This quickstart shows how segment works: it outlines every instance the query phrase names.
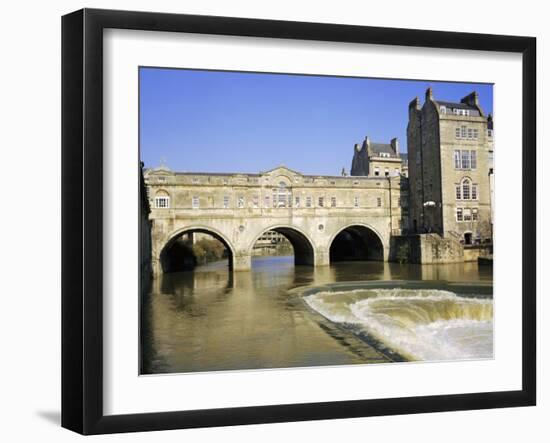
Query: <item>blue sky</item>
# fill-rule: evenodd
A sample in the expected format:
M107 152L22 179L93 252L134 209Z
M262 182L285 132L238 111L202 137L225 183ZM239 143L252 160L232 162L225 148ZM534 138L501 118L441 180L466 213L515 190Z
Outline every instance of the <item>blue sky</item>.
M291 75L149 68L140 68L140 140L141 158L147 168L158 166L163 158L172 170L194 172L257 172L271 169L281 164L307 174L339 175L343 166L349 172L355 143L360 143L367 134L373 142L389 143L391 138L398 137L402 151L406 151L406 129L408 117L408 103L417 95L423 103L425 90L430 85L433 89L435 98L445 101L458 101L474 89L479 93L481 105L486 113L492 112L493 90L492 85L482 84Z

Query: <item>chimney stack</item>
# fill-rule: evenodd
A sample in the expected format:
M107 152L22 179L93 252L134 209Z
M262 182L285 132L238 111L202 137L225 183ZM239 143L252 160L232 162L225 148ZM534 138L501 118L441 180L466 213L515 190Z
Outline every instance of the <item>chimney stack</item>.
M478 107L479 105L479 97L477 92L473 90L473 92L461 99L461 103L467 104L473 107Z
M363 147L364 146L368 149L370 146L370 141L368 135L367 137L366 135L363 143Z
M398 154L399 156L399 144L397 136L396 138L391 139L391 144L392 148L397 156Z
M421 109L420 104L419 98L417 97L415 97L409 104L409 111L412 109L419 110Z
M426 101L431 100L433 100L433 92L431 87L427 87L425 95Z

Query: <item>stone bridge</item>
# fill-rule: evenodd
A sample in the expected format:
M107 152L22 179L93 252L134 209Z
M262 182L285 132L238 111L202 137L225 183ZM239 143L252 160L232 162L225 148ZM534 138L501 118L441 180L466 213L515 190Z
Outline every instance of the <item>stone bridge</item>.
M184 234L196 232L210 234L222 242L228 251L230 267L236 271L251 269L252 250L256 241L267 231L275 231L285 236L294 248L295 263L300 265L323 266L338 260L389 260L390 237L401 232L406 215L401 203L406 200L401 184L401 177L378 178L304 175L283 166L257 174L185 173L173 172L164 167L145 171L145 181L151 206L152 238L152 265L155 276L164 271L173 246Z

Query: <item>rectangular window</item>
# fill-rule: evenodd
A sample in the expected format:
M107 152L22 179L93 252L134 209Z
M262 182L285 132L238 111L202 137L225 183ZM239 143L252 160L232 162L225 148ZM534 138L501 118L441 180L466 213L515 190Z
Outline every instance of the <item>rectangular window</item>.
M196 209L199 208L200 204L199 197L195 196L193 196L192 199L192 208Z
M455 187L456 197L457 200L461 200L461 187L460 185L456 185Z
M470 198L470 186L469 181L465 181L462 186L462 199L467 200L471 199Z
M477 208L473 208L472 211L472 221L478 221L478 210Z
M461 136L461 131L460 127L457 127L455 130L455 136L456 138L460 138Z
M300 197L295 197L295 207L298 207L296 208L300 207Z
M471 194L472 201L473 200L477 200L478 196L477 190L477 186L476 184L472 185Z
M379 197L377 197L377 207L381 207L382 205L382 199Z
M461 169L461 154L460 150L454 150L454 164L455 169Z
M270 198L269 196L265 196L264 201L265 199L265 207L268 208L270 207Z
M464 151L461 151L461 165L462 169L470 169L470 151L466 150L462 150Z
M160 196L155 198L155 204L156 208L169 208L169 197L167 196Z
M472 212L470 208L466 208L464 209L464 213L463 215L464 221L471 221L472 219Z
M478 129L473 129L473 138L476 139L478 138Z
M470 150L470 155L471 169L476 169L477 167L477 155L476 151L472 150L471 152Z
M468 139L472 139L473 137L473 130L472 128L468 128L467 131L467 137Z
M226 210L229 206L229 196L224 196L223 199L223 208L226 208Z
M356 195L354 198L354 207L359 207L359 199Z
M331 207L336 207L336 197L331 197Z
M458 222L463 221L463 212L462 208L457 208L456 211L456 218Z
M324 197L319 197L318 200L318 206L320 207L324 207Z
M307 198L306 196L306 207L308 207L308 208L312 206L312 199L309 195Z
M466 138L467 136L467 127L465 126L461 126L461 138Z
M252 200L253 206L254 208L258 208L259 204L259 200L258 196L253 196Z
M244 208L245 202L245 200L243 196L239 196L238 199L238 208Z

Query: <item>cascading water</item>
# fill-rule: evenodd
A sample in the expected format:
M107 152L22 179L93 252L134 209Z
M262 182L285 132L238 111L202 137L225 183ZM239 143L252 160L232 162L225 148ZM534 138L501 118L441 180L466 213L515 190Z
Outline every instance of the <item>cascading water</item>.
M410 360L449 360L493 358L493 304L491 299L459 296L448 291L425 289L357 289L348 291L325 291L306 296L305 300L310 307L332 322L355 326L356 330L365 332L395 351Z

